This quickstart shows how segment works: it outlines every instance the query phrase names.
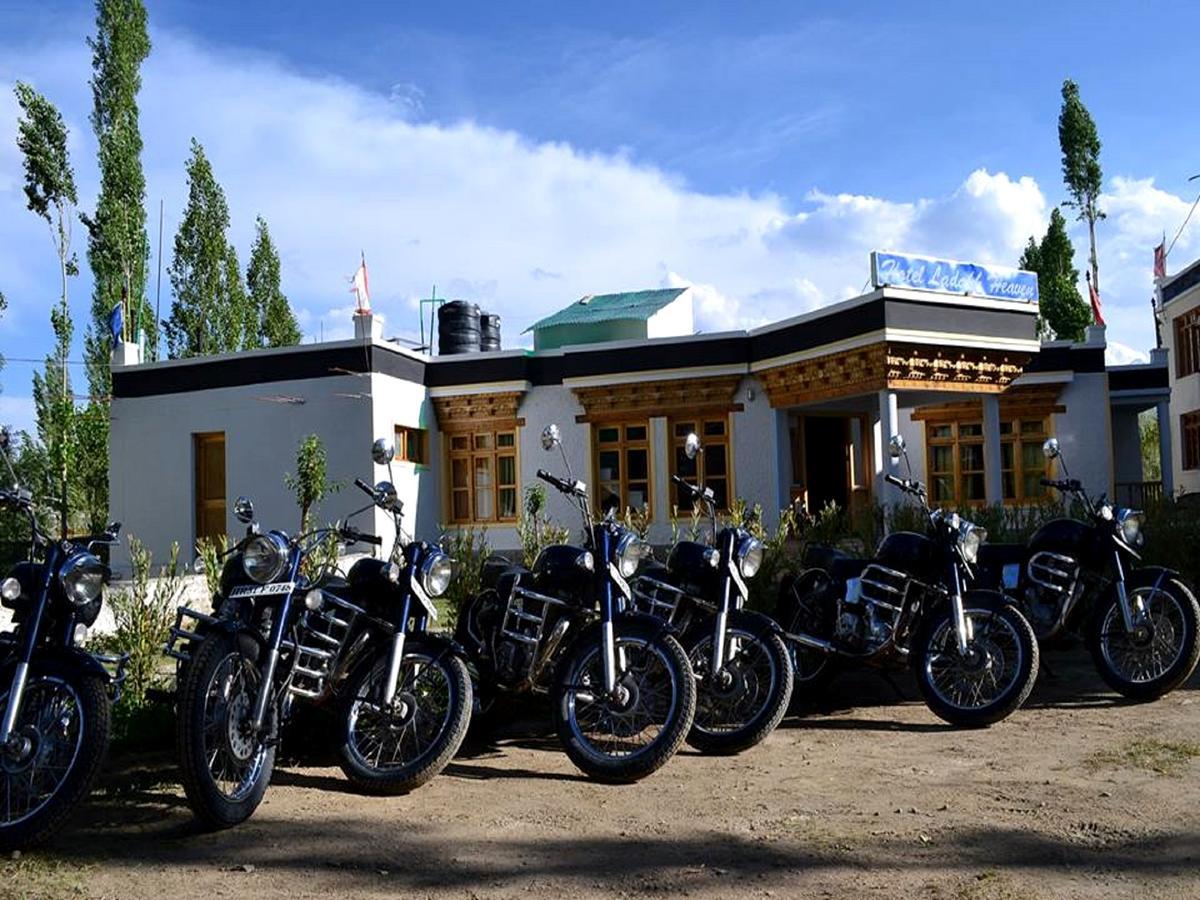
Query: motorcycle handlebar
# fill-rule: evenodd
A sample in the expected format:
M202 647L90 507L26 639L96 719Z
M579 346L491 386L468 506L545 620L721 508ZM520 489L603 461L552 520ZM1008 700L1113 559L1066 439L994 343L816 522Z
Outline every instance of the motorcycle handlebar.
M537 477L564 493L571 493L571 486L567 484L564 480L540 468L537 472Z
M374 497L375 493L374 488L360 478L355 478L354 484L370 496Z
M885 474L885 481L903 489L907 489L907 483L905 480L893 475L889 473L890 474Z
M383 541L382 537L362 532L357 529L348 527L341 529L340 533L344 539L354 542L361 542L371 544L377 546L382 546Z

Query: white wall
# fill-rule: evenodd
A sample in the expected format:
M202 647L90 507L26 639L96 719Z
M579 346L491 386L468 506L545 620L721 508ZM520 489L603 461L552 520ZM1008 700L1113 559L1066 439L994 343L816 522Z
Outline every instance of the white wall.
M360 449L362 479L371 483L388 478L388 468L374 465L369 454L371 442L380 436L394 440L395 427L402 426L427 430L428 458L424 465L400 461L393 462L392 473L400 499L404 502L403 530L420 539L436 540L443 517L440 478L442 451L435 412L423 385L374 372L369 382L373 399L371 433ZM385 539L384 549L390 548L393 537L392 517L379 509L361 518L364 530L368 527ZM347 487L357 498L368 499L351 482Z
M780 506L787 502L786 492L790 478L789 469L781 469L784 458L790 463L786 414L771 407L765 390L756 378L746 377L740 383L733 398L745 408L732 414L732 458L734 495L752 504L761 503L764 524L772 529L777 525ZM781 439L785 449L782 455L779 448Z
M688 288L674 300L649 317L646 323L646 336L650 338L688 336L695 333L694 325L693 290Z
M1059 441L1063 456L1072 478L1078 478L1092 495L1106 492L1111 496L1113 492L1112 420L1109 406L1108 377L1106 372L1092 373L1076 372L1072 381L1065 385L1058 402L1067 410L1052 417L1052 433Z
M1170 415L1171 457L1174 476L1174 489L1176 494L1200 492L1200 469L1184 470L1180 422L1181 415L1200 410L1200 374L1192 374L1181 379L1177 378L1177 352L1174 346L1175 338L1174 319L1200 306L1200 289L1193 288L1170 302L1166 307L1165 313L1166 321L1163 328L1163 340L1168 351L1167 355L1170 387Z

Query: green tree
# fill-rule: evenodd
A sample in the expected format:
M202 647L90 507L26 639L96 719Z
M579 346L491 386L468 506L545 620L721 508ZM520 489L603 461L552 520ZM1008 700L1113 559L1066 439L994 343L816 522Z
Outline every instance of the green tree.
M27 84L18 82L15 91L21 114L18 124L18 147L23 156L25 180L24 187L28 208L48 223L59 264L61 289L58 303L51 309L51 322L55 337L55 350L47 356L44 374L34 373L33 390L39 440L46 449L48 470L53 476L62 534L69 532L69 475L75 440L75 410L68 369L68 360L73 334L73 327L68 300L68 279L77 274L77 265L71 249L71 229L77 197L67 146L68 132L62 116L53 104Z
M1096 244L1095 223L1105 217L1097 205L1102 185L1102 171L1099 160L1101 144L1095 123L1081 99L1078 84L1068 79L1062 85L1062 103L1058 125L1059 141L1062 154L1062 169L1064 182L1071 199L1068 204L1077 210L1079 219L1088 223L1090 249L1089 262L1092 282L1098 295L1100 290Z
M189 187L188 200L174 243L174 255L169 272L174 298L170 315L165 325L170 357L179 358L235 351L243 346L246 298L235 253L225 240L230 221L227 201L201 145L193 137L190 158L186 166Z
M145 190L137 98L141 84L140 68L150 51L146 10L141 0L96 0L96 36L87 40L92 53L92 126L97 140L100 183L95 212L92 216L80 215L88 233L87 257L93 276L91 318L86 330L84 348L90 398L78 422L80 449L75 469L89 529L104 524L108 513L108 399L111 393L109 313L120 302L123 306L124 329L130 339L144 338L147 359L158 359L158 324L145 292L149 245L146 229Z
M1159 425L1156 411L1148 410L1139 415L1139 426L1140 448L1142 464L1142 476L1145 481L1160 481L1162 478Z
M1077 341L1083 340L1092 316L1090 306L1080 295L1077 288L1078 272L1074 266L1074 249L1066 230L1066 222L1059 209L1055 208L1052 212L1048 229L1040 244L1032 236L1018 263L1019 267L1037 273L1039 284L1039 332L1042 336Z
M300 533L309 531L313 511L326 497L340 490L340 484L327 480L327 457L322 441L317 434L310 434L302 440L297 450L295 474L287 473L284 477L285 485L293 492L300 511Z
M248 309L254 326L247 326L247 347L279 347L300 344L301 332L287 299L281 289L280 259L270 235L266 221L260 215L256 220L256 233L246 273L246 281L249 297Z

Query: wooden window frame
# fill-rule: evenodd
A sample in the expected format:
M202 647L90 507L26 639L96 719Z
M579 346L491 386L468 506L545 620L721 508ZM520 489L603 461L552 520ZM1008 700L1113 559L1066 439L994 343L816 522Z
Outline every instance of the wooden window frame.
M653 521L654 509L654 451L655 445L650 418L631 417L591 423L592 474L593 478L593 503L597 514L603 514L600 469L600 452L616 449L620 454L621 465L618 478L619 494L619 507L617 514L623 516L630 507L629 500L629 469L627 452L632 449L644 449L646 454L646 502L644 508L647 521ZM600 444L600 431L608 428L618 428L618 439L616 443ZM628 440L626 434L628 427L645 427L645 440Z
M1180 414L1181 468L1186 471L1200 469L1200 409Z
M1177 316L1173 323L1176 364L1176 378L1183 378L1200 372L1200 307L1196 307Z
M933 502L956 506L975 506L986 505L986 499L966 500L962 499L962 479L964 475L982 473L986 482L986 443L980 435L961 436L960 429L964 426L982 426L982 419L968 415L960 418L948 417L930 417L926 419L926 478ZM1037 441L1040 445L1051 432L1050 414L1027 414L1002 417L1001 424L1011 424L1011 430L1000 434L1001 454L1001 503L1009 505L1038 502L1045 498L1044 490L1034 494L1026 493L1025 486L1026 471L1021 451L1023 444ZM984 468L963 470L961 448L963 444L984 444ZM951 446L952 470L935 470L933 466L933 448L938 446ZM952 477L953 493L952 497L941 497L934 494L935 476ZM1010 472L1013 480L1013 496L1005 495L1003 476ZM1041 426L1037 432L1022 432L1022 424L1036 421ZM1012 467L1004 467L1004 445L1011 446ZM934 430L950 426L950 437L935 436ZM1038 477L1046 476L1049 466L1044 460Z
M428 433L426 429L415 426L396 425L394 429L395 451L395 460L399 462L406 462L416 466L427 467L429 463L429 444ZM417 454L413 453L414 444L417 448Z
M700 438L702 447L706 449L710 446L719 445L725 447L726 473L716 477L724 479L726 486L726 505L717 507L717 512L728 512L735 496L732 436L732 417L729 413L719 414L705 414L701 413L694 416L681 416L666 419L669 441L668 464L669 474L672 478L678 474L677 451L685 446L686 434L678 435L676 431L677 425L692 424L698 427L697 434ZM724 426L724 434L715 439L705 434L705 424L721 421ZM703 451L697 458L697 475L703 475L703 481L707 486L708 476L705 470L707 457ZM670 487L673 507L678 505L675 485L672 480Z
M520 481L520 427L515 423L481 423L473 428L452 431L444 435L446 470L445 506L447 523L455 526L502 525L516 523L521 508ZM485 517L478 516L477 489L475 482L476 461L489 459L492 478L491 487L492 515ZM454 483L454 466L456 461L467 464L467 486L459 489ZM513 491L513 515L501 516L501 493L504 489ZM512 458L513 482L500 482L500 462L502 458ZM467 493L468 516L464 518L455 515L455 493ZM491 436L491 447L478 447L478 437ZM500 437L512 435L512 446L500 447ZM466 448L454 448L456 438L466 440Z

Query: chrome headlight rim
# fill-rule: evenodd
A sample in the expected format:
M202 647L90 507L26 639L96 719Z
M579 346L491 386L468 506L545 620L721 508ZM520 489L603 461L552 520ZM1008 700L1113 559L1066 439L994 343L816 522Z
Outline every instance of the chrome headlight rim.
M986 529L971 522L960 516L956 516L958 533L957 542L963 557L969 563L974 564L977 560L980 547L986 542L988 533Z
M86 607L99 599L110 576L110 569L90 552L80 552L69 558L59 570L58 579L68 602L78 610Z
M747 535L740 539L735 548L734 557L740 575L745 579L753 578L761 568L765 552L764 543L753 536Z
M613 552L613 560L623 578L629 578L634 576L642 560L647 554L649 546L647 542L631 531L625 531L616 542Z
M255 535L247 543L242 552L242 567L246 576L256 583L265 585L275 581L282 572L287 560L287 545L282 537L274 533ZM267 563L265 568L252 570L248 562L252 557L252 551L256 551Z
M1145 541L1143 529L1146 517L1144 512L1131 509L1119 509L1117 513L1117 522L1122 540L1131 547L1141 547Z
M429 597L440 597L447 591L453 578L453 560L445 553L439 550L430 552L422 562L419 571L419 577L422 588Z

